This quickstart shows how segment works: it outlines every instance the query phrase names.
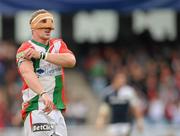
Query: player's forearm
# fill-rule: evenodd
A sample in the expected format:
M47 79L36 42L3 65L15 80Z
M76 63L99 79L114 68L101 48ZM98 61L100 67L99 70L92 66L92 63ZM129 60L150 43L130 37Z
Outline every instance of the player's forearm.
M44 91L44 90L38 79L36 75L33 71L28 71L21 73L21 74L29 88L33 90L33 91L39 95L40 94Z
M138 130L142 132L144 128L144 122L143 113L139 107L134 107L133 111L134 109L134 115L136 119L136 123L138 128Z
M76 60L73 54L69 53L60 53L62 54L54 53L48 53L46 58L46 62L47 61L54 64L59 65L61 65L63 67L71 67L75 66L76 62Z
M105 103L103 103L100 107L98 113L97 119L96 122L96 127L99 128L103 128L106 123L107 123L109 115L110 115L110 110L109 106Z
M104 127L106 123L105 124L105 120L104 116L100 116L102 115L98 116L98 118L96 120L96 128L103 128Z
M138 106L137 106L133 108L134 112L134 115L137 120L142 119L143 118L143 114L141 110Z

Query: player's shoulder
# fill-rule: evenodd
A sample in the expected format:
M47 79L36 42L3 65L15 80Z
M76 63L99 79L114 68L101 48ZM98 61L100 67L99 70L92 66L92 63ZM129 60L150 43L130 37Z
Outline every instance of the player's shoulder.
M67 46L67 45L63 39L61 38L51 38L50 41L50 43L56 44L57 43L61 45Z
M59 48L59 49L61 49L61 52L64 52L64 51L62 51L63 49L67 49L67 44L63 41L63 39L60 38L52 38L52 39L50 39L50 44L55 45L55 47ZM65 52L67 52L65 51Z
M123 87L122 85L122 88L127 90L130 91L134 91L135 90L132 86L128 85L124 85Z
M57 42L63 42L63 39L59 38L52 38L51 37L50 42L54 42L52 43Z
M120 88L120 90L121 90L123 94L128 95L128 96L135 95L135 90L132 86L126 85Z
M27 41L26 41L24 42L20 45L20 46L17 51L18 52L16 53L21 52L25 50L32 47L31 43Z

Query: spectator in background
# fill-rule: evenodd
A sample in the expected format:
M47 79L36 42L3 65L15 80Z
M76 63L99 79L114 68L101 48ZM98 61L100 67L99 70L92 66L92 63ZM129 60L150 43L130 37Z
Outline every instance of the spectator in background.
M131 77L130 80L131 85L137 90L143 93L144 94L146 94L145 87L145 69L141 66L137 60L134 59L137 59L133 56L134 57L128 60L128 65L127 65L129 72L129 76Z
M88 58L85 61L85 68L89 76L90 82L92 86L92 87L95 92L98 96L100 94L102 89L106 86L107 82L107 76L106 78L107 71L107 67L105 62L102 58L101 54L100 54L99 50L98 50L95 48L93 48L89 54Z
M9 108L7 96L4 89L2 88L0 88L0 131L8 126L10 126L11 118Z
M109 83L111 79L114 74L115 70L116 71L121 67L122 63L122 59L121 55L122 53L117 52L120 50L116 50L111 47L106 47L104 50L104 57L106 61L107 73L106 75Z
M104 127L106 123L109 123L107 130L108 130L108 136L127 136L131 133L132 125L132 120L131 115L134 115L137 124L138 130L142 132L143 130L143 116L142 112L140 108L140 101L137 96L135 91L132 87L127 84L127 77L126 72L118 71L120 72L115 73L115 74L112 80L112 83L103 90L104 92L104 99L103 103L100 107L96 123L97 128L102 128ZM107 122L106 122L108 118L109 118L109 122Z
M175 103L172 109L173 113L172 111L173 114L172 115L172 123L176 125L180 125L180 99L177 100L173 103Z
M9 41L1 41L0 44L1 47L0 52L0 86L2 86L1 90L0 88L1 94L0 98L1 104L0 109L1 109L0 113L1 119L1 128L2 126L5 127L16 126L18 127L22 125L22 120L20 116L21 103L22 101L21 96L21 92L19 91L21 87L21 82L20 82L17 74L17 70L15 62L16 46L16 45Z
M17 76L17 72L16 67L12 66L12 67L7 69L6 72L7 70L5 77L5 87L8 97L9 106L9 110L11 113L11 124L14 126L22 126L22 120L20 114L20 108L22 103L21 92L18 90L21 90L21 85L22 85L18 77Z
M2 85L6 84L5 83L6 70L8 69L15 70L11 68L13 67L11 66L15 66L15 64L14 59L15 61L16 48L14 44L10 42L5 41L1 41L3 42L0 42L1 49L0 50L0 78L1 76L0 80L0 84Z
M148 118L151 123L156 124L160 124L165 123L164 117L166 116L164 116L165 110L165 104L161 101L163 100L159 99L158 94L156 95L154 95L149 102L148 113Z

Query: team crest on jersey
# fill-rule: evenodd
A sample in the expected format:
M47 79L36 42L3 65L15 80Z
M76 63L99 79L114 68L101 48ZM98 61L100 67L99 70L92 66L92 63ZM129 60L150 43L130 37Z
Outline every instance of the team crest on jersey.
M46 71L40 68L39 67L36 71L36 73L39 75L41 75Z
M33 132L44 131L51 131L53 129L53 125L52 124L44 123L35 123L37 124L32 124L32 130Z

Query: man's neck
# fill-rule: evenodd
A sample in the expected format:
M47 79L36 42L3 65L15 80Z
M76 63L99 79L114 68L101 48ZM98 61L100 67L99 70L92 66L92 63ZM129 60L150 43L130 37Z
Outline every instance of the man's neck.
M45 40L38 38L32 37L32 39L36 41L45 45L48 45L49 40Z

